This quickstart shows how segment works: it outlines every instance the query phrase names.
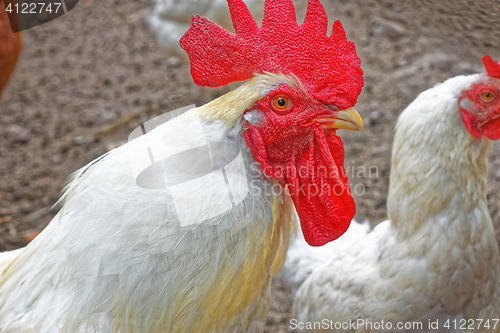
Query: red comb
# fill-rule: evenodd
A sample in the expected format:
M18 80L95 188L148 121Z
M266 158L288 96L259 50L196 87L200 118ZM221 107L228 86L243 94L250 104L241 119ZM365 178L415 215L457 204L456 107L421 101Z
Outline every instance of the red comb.
M482 60L486 70L489 76L500 79L500 64L496 61L494 61L490 55L485 55L487 56L482 57Z
M333 103L342 108L346 108L354 105L363 85L363 75L353 42L347 40L344 29L339 21L334 22L331 36L327 36L328 18L320 0L309 0L306 16L302 25L297 25L294 6L292 0L266 0L262 28L257 25L243 0L227 0L235 31L234 35L206 18L196 15L192 18L192 26L181 39L180 44L190 57L191 63L191 73L196 84L203 86L215 87L251 78L256 73L271 72L294 73L315 97L326 103Z

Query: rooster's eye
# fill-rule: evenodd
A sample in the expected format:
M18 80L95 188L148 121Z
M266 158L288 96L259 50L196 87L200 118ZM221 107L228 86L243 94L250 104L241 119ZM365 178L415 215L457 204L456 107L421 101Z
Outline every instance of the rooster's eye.
M289 97L281 95L282 96L277 96L273 98L271 103L273 107L275 110L280 112L287 111L291 106L291 101Z
M483 91L481 94L481 99L485 102L490 102L493 98L494 96L492 92L490 91Z

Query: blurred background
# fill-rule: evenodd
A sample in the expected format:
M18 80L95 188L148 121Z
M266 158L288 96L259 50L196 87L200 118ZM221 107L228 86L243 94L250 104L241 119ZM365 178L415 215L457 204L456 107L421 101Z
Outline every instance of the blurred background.
M185 57L178 48L174 38L187 29L191 15L197 11L226 25L227 6L225 1L197 1L195 6L183 6L181 1L162 1L176 5L177 10L156 7L152 0L81 0L76 8L56 20L23 32L23 49L15 70L0 100L0 251L14 249L25 245L40 232L56 213L51 208L57 199L67 176L107 151L124 143L133 129L150 118L190 104L201 105L231 89L226 87L216 89L200 88L193 83ZM331 21L339 18L346 29L348 38L355 42L365 75L365 86L356 108L365 120L365 134L341 132L345 142L346 156L345 165L354 189L357 206L357 220L369 219L374 224L386 218L386 201L393 134L398 115L420 92L451 76L483 72L481 57L488 53L495 59L500 59L500 3L495 0L398 0L322 0ZM288 286L278 277L273 283L273 299L266 332L290 332L289 326L291 299ZM500 144L495 144L490 161L489 208L499 236L500 212ZM306 0L296 2L301 22ZM250 6L255 15L259 17L259 0Z

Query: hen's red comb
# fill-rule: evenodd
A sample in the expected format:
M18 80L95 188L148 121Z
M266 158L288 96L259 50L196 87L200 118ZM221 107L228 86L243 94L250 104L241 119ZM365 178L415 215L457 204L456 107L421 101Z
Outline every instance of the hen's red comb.
M332 103L342 108L346 108L354 105L363 85L363 75L353 42L347 40L344 29L339 21L334 22L331 36L327 36L328 18L320 0L309 0L307 11L303 24L297 25L293 0L266 0L262 28L257 25L243 0L227 0L235 31L234 35L206 18L196 15L192 18L192 26L181 39L180 44L190 57L191 63L191 73L196 84L203 86L215 87L250 78L256 73L271 72L294 73L314 96L325 103Z
M487 56L482 57L482 60L488 75L492 77L500 79L500 64L496 61L494 61L490 55L485 55Z

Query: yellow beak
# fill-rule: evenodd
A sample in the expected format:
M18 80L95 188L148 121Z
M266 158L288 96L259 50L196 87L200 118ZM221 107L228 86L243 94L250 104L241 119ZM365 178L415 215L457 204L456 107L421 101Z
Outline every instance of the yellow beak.
M330 117L320 117L313 119L319 122L323 128L328 129L337 129L356 130L363 131L364 127L362 119L357 111L353 107L345 110L340 111L336 116Z

